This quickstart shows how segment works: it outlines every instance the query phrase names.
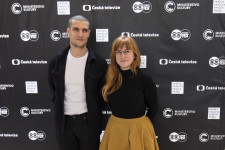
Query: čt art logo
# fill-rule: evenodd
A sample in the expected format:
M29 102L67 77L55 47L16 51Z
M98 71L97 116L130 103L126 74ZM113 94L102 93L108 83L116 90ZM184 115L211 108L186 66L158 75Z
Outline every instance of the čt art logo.
M187 134L183 132L178 133L174 132L172 132L169 136L170 141L173 142L178 142L176 141L181 142L185 142L187 139Z
M191 36L191 34L189 30L185 29L182 30L176 29L172 31L171 36L173 40L177 41L181 39L181 40L185 41L189 40L189 39Z
M39 37L39 35L37 31L33 30L29 31L25 30L23 30L20 35L21 39L24 41L30 41L28 40L33 41L37 41Z
M214 68L217 67L224 68L225 66L225 57L224 56L220 57L219 58L214 56L215 57L211 57L209 60L209 65Z
M34 131L30 131L28 134L28 136L30 139L31 140L37 140L42 141L46 138L46 134L42 131L36 131L38 132Z
M146 1L145 1L142 3L138 1L134 3L132 7L134 12L137 13L141 13L141 12L145 13L149 13L152 9L152 4L150 2Z

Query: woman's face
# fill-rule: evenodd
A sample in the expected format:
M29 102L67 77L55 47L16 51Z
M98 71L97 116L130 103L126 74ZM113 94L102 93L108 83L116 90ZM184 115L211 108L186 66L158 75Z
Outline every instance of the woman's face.
M118 49L115 53L117 54L115 54L116 56L116 61L118 65L119 65L121 70L129 70L131 67L131 65L135 57L134 56L134 52L132 50L128 50L125 45L123 47Z

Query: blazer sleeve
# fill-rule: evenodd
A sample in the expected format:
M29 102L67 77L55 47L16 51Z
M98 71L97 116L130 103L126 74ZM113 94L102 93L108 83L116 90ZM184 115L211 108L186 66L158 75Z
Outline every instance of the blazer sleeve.
M151 77L152 76L145 75L143 79L145 80L143 80L144 88L144 95L146 103L146 104L148 110L147 111L146 117L147 116L153 121L155 116L157 112L157 91L156 86Z
M55 58L51 60L48 67L48 79L50 91L52 95L51 101L54 102L55 100L55 85L53 77L53 69L55 65Z

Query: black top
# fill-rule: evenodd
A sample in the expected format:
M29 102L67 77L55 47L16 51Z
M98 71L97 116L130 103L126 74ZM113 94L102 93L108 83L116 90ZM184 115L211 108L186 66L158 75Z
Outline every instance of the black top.
M108 101L110 106L112 110L112 114L117 117L122 118L128 119L141 117L145 114L146 108L146 107L149 108L147 114L146 114L152 121L157 111L157 99L156 88L155 84L152 80L151 77L143 73L142 70L138 70L137 76L133 75L133 74L130 69L125 71L121 70L120 70L123 79L122 80L122 86L116 91L108 96Z

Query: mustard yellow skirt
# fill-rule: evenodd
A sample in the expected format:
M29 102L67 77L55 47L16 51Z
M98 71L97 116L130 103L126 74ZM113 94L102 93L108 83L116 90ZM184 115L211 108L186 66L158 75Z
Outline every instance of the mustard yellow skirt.
M124 119L116 117L112 115L111 115L108 121L105 132L104 133L103 138L101 142L99 150L159 150L158 144L156 138L154 129L152 124L149 118L145 116L145 115L139 118L131 119Z

